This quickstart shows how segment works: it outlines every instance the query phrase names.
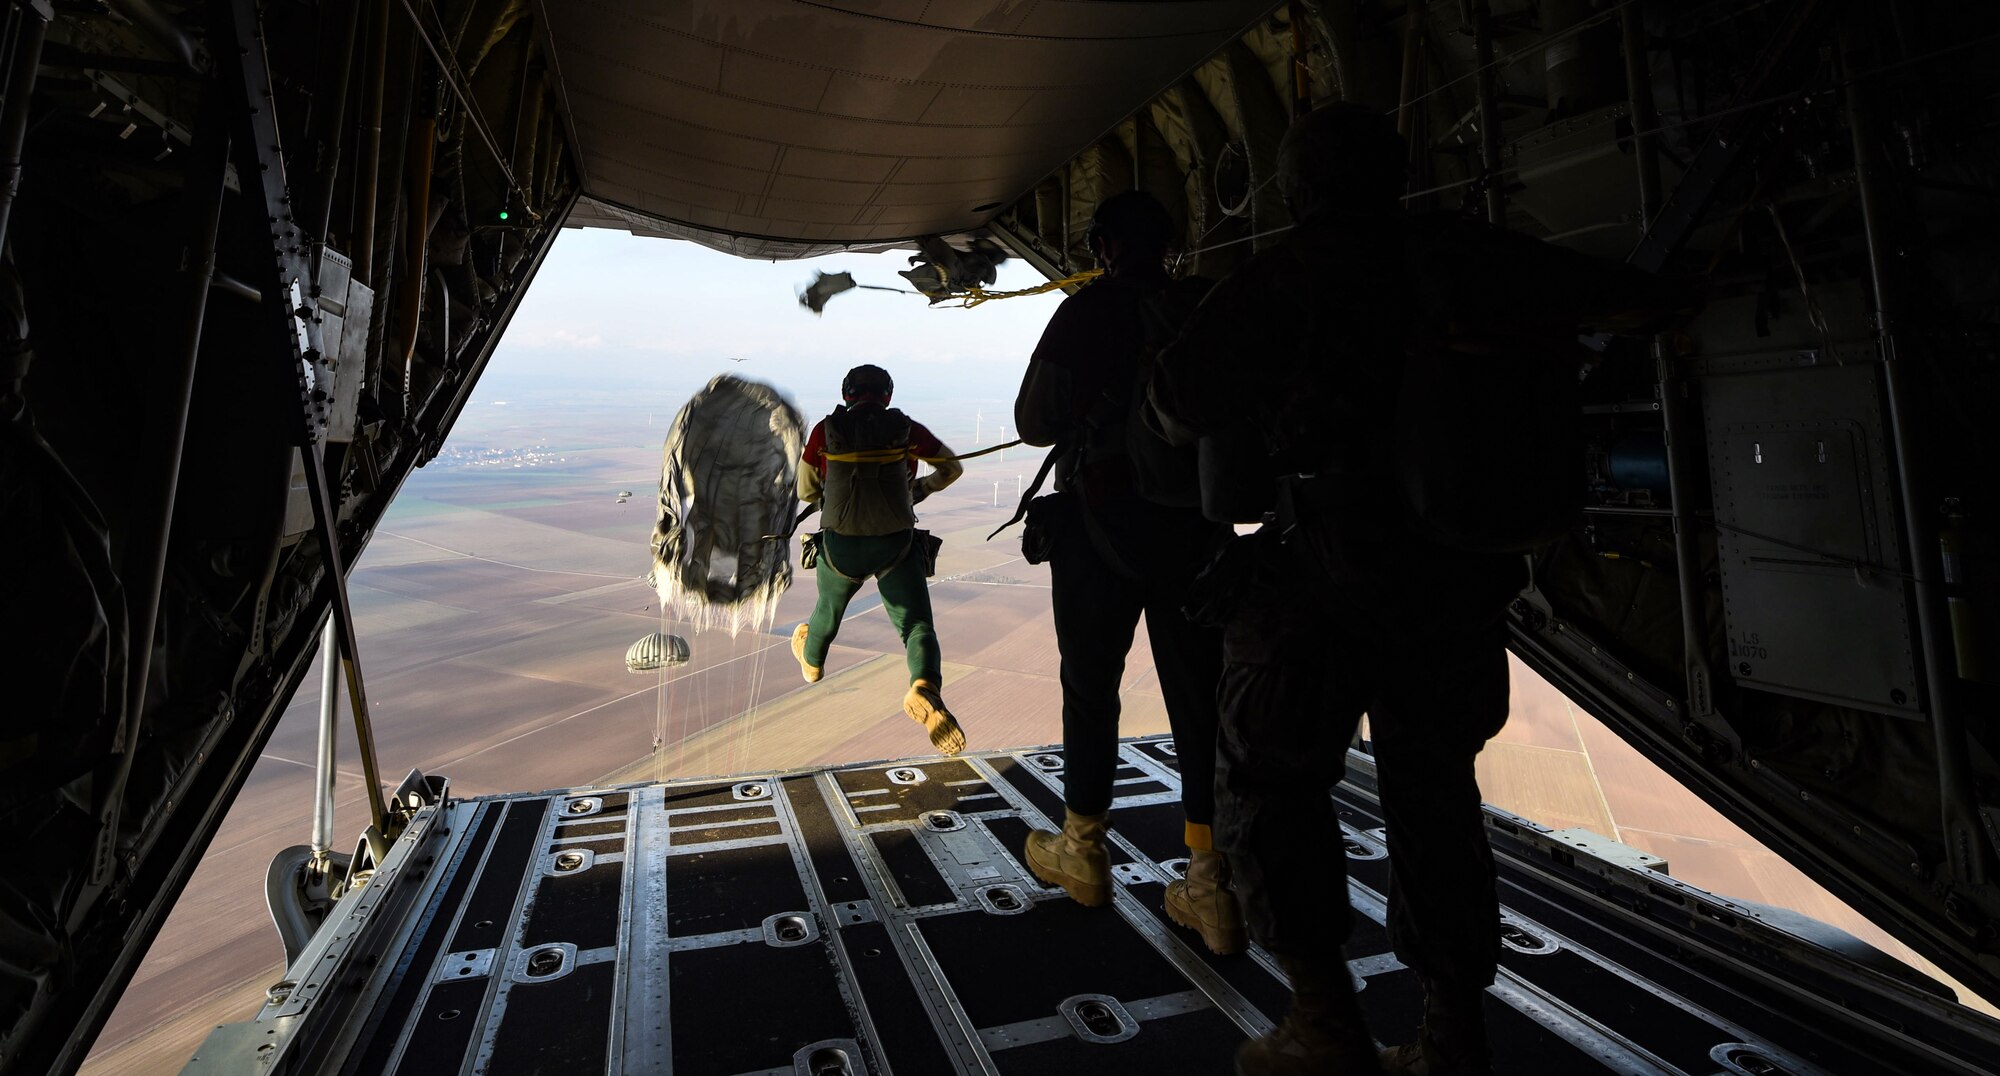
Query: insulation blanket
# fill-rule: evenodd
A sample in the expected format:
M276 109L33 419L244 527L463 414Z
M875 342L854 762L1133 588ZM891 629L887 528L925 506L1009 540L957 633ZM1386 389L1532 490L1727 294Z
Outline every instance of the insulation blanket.
M797 503L795 481L805 435L800 413L772 387L723 374L712 380L678 412L663 448L657 519L652 539L653 581L664 610L679 609L695 624L738 631L744 626L767 622L791 580L789 541L765 536L788 535Z

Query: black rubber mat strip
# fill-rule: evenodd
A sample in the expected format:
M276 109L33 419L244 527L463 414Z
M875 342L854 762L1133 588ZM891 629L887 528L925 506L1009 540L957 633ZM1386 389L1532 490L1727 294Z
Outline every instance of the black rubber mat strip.
M437 955L446 939L446 926L471 887L480 856L498 826L503 811L498 804L481 805L466 839L460 844L450 868L454 873L423 912L425 919L399 963L395 981L368 1018L361 1040L368 1045L345 1070L350 1073L377 1073L384 1070L399 1034L398 1030L418 1002Z
M832 905L867 901L869 897L866 886L843 837L842 830L814 777L807 776L786 779L783 788L821 890Z
M483 977L476 980L442 983L431 991L421 1012L416 1014L408 1045L395 1070L398 1076L427 1076L458 1071L480 1025L480 1013L488 981ZM383 1068L362 1066L357 1073L380 1073ZM383 1035L387 1047L393 1047L396 1035Z
M894 1072L941 1073L954 1071L952 1060L892 945L886 927L879 923L858 923L841 926L839 935L878 1037L878 1044Z
M524 874L533 868L537 859L538 841L549 803L547 799L511 800L475 889L448 949L452 952L498 948L511 933L510 920Z
M792 1071L794 1054L804 1046L829 1039L852 1039L857 1036L847 1006L838 989L839 977L823 944L782 948L753 944L676 952L669 962L671 976L673 1063L674 1076L721 1076L778 1069ZM582 1066L575 1069L557 1068L548 1072L592 1071Z
M540 879L522 942L524 947L550 943L569 942L583 951L617 944L624 863L595 863L579 872Z
M915 907L952 902L956 897L954 890L937 869L921 846L914 832L904 829L890 829L870 833L870 837L909 905Z
M667 857L668 925L669 936L681 937L757 927L770 915L807 910L808 905L787 845L775 844Z
M516 982L510 992L484 1076L544 1076L551 1073L607 1071L610 1023L615 967L610 961L577 967L561 978L545 983Z
M1191 989L1191 984L1111 907L1085 908L1064 898L1037 901L1026 914L1002 915L970 912L924 919L919 928L973 1023L983 1028L1054 1016L1062 1000L1078 994L1098 993L1129 1001L1164 996Z

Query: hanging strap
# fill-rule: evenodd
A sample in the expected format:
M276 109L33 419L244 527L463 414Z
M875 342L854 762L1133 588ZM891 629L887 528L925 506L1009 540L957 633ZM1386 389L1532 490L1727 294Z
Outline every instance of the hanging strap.
M1049 449L1033 481L1020 499L1012 517L988 535L986 540L990 541L1000 533L1021 520L1026 514L1028 505L1037 495L1056 462L1068 452L1068 446L1061 441Z
M816 503L809 505L796 516L786 531L781 534L768 534L760 536L762 540L771 540L788 541L797 531L800 525L811 516L820 510L820 505Z

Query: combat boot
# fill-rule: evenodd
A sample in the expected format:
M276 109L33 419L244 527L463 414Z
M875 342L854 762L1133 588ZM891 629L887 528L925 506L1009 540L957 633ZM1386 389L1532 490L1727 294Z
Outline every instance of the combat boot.
M906 694L903 705L907 715L924 727L933 746L944 755L954 755L962 751L966 743L964 735L954 716L945 706L937 686L926 678L914 681Z
M791 642L791 649L801 668L805 682L809 684L818 682L823 677L823 667L810 664L805 657L805 648L809 632L809 624L802 623L794 629Z
M1244 1043L1235 1056L1237 1076L1319 1076L1336 1073L1345 1076L1379 1076L1377 1048L1368 1034L1345 963L1339 959L1310 961L1280 957L1280 961L1292 983L1293 1005L1286 1017L1272 1032Z
M1381 1068L1392 1076L1490 1076L1492 1069L1484 1017L1483 990L1443 992L1425 983L1423 1022L1418 1042L1386 1048L1380 1055Z
M1198 932L1209 949L1220 956L1243 952L1247 943L1244 920L1235 894L1230 890L1228 862L1224 855L1213 850L1209 836L1210 826L1191 823L1187 827L1190 840L1190 858L1184 877L1171 883L1165 893L1165 910L1174 922Z
M1102 907L1111 900L1111 874L1105 843L1107 814L1084 816L1068 810L1061 832L1035 831L1028 835L1024 849L1026 864L1036 877L1047 883L1060 886L1078 904L1089 907Z

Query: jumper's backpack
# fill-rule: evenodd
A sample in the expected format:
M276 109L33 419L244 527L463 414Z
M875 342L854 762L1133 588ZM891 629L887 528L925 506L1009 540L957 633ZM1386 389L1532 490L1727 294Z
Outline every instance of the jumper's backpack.
M1176 340L1209 284L1191 279L1176 283L1165 290L1148 292L1139 307L1141 346L1124 422L1127 454L1131 464L1135 490L1146 500L1170 507L1200 507L1201 499L1197 450L1194 446L1173 447L1139 417L1156 357Z
M1196 448L1173 446L1146 425L1139 415L1155 360L1175 339L1212 283L1193 277L1162 287L1141 290L1136 305L1138 349L1130 383L1125 384L1122 398L1108 399L1089 423L1084 442L1086 456L1124 455L1129 463L1134 491L1143 499L1164 506L1190 508L1201 506Z
M1466 552L1526 552L1568 531L1578 517L1582 503L1581 442L1578 431L1578 363L1553 350L1494 345L1464 337L1426 337L1411 341L1399 390L1391 458L1391 479L1411 516L1419 538Z
M903 411L870 402L840 407L824 420L827 463L826 483L822 503L822 517L825 528L847 535L884 535L912 528L915 522L910 491L907 453L913 425Z
M1585 351L1576 340L1570 297L1548 294L1563 276L1588 268L1572 253L1477 223L1413 221L1404 267L1417 296L1415 323L1407 328L1386 456L1389 482L1410 514L1417 537L1448 548L1480 553L1527 552L1569 530L1579 517L1583 496L1579 383Z

